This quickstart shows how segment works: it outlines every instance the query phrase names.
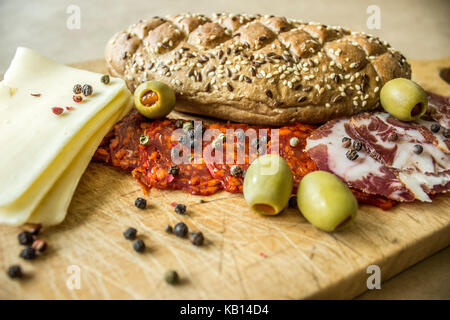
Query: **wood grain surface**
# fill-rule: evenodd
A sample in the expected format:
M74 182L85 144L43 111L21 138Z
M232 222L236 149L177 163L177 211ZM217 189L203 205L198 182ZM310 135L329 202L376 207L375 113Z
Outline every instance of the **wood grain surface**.
M257 215L249 210L242 196L223 192L207 197L194 196L177 191L152 190L146 198L149 205L145 211L134 207L134 198L144 195L130 174L98 163L91 163L84 175L73 198L67 218L61 225L44 230L39 237L49 242L48 251L33 262L23 262L18 256L20 248L16 238L20 228L0 226L0 269L5 271L10 264L20 263L28 276L20 282L7 279L5 272L0 272L0 299L132 299L136 298L163 299L258 299L351 298L367 290L367 266L375 264L380 267L383 281L450 244L450 195L440 195L430 204L415 203L399 205L387 212L370 206L361 206L356 223L346 230L334 233L325 233L314 228L295 209L288 209L278 216L270 217ZM450 67L450 57L441 60L429 61L413 61L413 78L427 89L441 94L450 95L450 86L437 76L441 67ZM164 233L164 226L183 220L191 230L203 232L207 241L203 247L195 247L189 241ZM140 255L132 249L131 242L124 239L122 232L129 226L135 227L147 246L146 252ZM179 285L171 286L164 282L163 275L167 269L176 269L182 279ZM76 64L81 68L105 73L104 61L97 60ZM72 288L66 284L71 280L70 265L80 270L80 289ZM189 207L184 217L174 213L172 202L183 203ZM189 118L185 115L175 113L170 116ZM208 202L199 203L200 198Z

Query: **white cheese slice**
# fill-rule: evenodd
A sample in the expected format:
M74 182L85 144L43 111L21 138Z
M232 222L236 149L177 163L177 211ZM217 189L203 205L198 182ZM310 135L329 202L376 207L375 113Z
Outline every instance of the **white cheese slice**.
M92 119L107 107L111 101L126 90L125 82L121 79L111 78L111 83L107 85L101 83L101 74L71 68L54 62L27 48L18 48L10 67L5 74L0 90L0 159L0 208L14 206L25 193L33 193L30 189L35 182L50 166L61 153L65 153L65 159L60 163L68 163L78 152L91 134L86 133L74 139L75 135ZM72 100L73 95L72 88L76 83L92 85L94 94L78 104ZM66 166L54 166L48 173L53 181L46 183L51 186L64 170ZM90 131L95 132L104 121L117 111L111 109L101 117L96 119L97 125L90 125ZM52 113L51 108L71 106L76 109L58 116ZM40 94L39 98L30 94Z
M101 129L97 131L91 139L87 143L83 149L72 161L72 162L52 187L48 193L27 221L31 223L39 223L45 226L51 226L61 223L64 219L67 213L70 203L79 181L83 173L89 164L92 157L104 136L108 133L112 126L130 111L133 105L133 100L129 97L129 103L125 108L106 122ZM16 224L21 224L23 221L17 221Z
M110 118L122 110L124 103L126 104L130 98L128 91L122 91L107 107L94 117L79 131L74 135L72 140L65 146L55 159L38 177L31 186L15 202L8 206L0 207L0 223L12 224L16 225L27 221L31 214L64 171L69 165L73 159L82 149L87 142L103 125Z

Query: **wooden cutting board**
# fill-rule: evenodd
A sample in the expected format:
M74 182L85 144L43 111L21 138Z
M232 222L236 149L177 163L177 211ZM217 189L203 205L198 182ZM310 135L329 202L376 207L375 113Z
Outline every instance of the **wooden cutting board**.
M242 196L224 192L208 197L193 196L182 192L152 190L147 198L149 208L141 211L133 206L135 198L143 195L137 183L130 174L98 163L91 163L84 175L73 198L67 218L61 225L43 231L39 237L49 242L48 251L33 262L21 261L18 256L20 249L17 239L19 228L0 226L0 270L6 270L11 263L20 263L28 275L23 281L10 281L4 271L0 272L0 299L26 298L39 299L119 299L138 298L161 299L289 299L312 298L351 298L367 290L367 266L374 264L380 267L383 281L450 244L450 195L440 195L430 204L415 203L399 205L387 212L368 206L361 206L356 223L350 228L341 232L327 233L317 230L304 219L298 211L290 209L275 217L260 216L250 211ZM427 89L445 95L450 95L450 86L439 78L440 69L450 66L450 57L441 60L412 62L414 79ZM194 247L189 241L164 233L164 226L183 220L191 230L203 232L207 241L203 247ZM134 253L130 241L125 240L122 233L129 225L136 228L149 249L143 254ZM166 269L177 269L182 281L177 287L168 285L162 280ZM104 61L97 60L74 65L80 68L106 73ZM187 214L181 217L173 212L172 202L183 203L188 206ZM73 288L74 272L79 274L80 288ZM178 113L172 116L190 118ZM199 203L200 198L208 202Z

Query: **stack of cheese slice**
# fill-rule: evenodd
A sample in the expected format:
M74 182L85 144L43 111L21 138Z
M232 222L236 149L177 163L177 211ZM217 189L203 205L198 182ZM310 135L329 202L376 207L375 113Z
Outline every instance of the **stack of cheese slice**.
M102 139L116 122L129 112L132 106L132 98L123 80L112 77L109 85L101 82L101 74L71 68L54 62L27 48L18 48L14 58L0 85L0 223L18 225L28 222L41 223L45 225L54 225L59 223L65 218L71 199L82 174L90 162L91 158ZM84 98L81 103L74 103L72 90L75 84L90 84L93 89L93 94ZM58 115L51 111L55 106L65 109L64 113Z

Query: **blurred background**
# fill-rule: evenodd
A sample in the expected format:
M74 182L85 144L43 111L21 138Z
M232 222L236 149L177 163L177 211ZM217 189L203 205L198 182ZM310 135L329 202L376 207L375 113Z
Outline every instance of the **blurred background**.
M392 1L342 0L338 1L328 0L301 1L297 0L208 0L183 1L166 0L162 1L148 0L89 0L40 0L36 1L14 0L1 0L0 5L0 32L2 40L2 49L0 53L0 71L5 71L18 45L27 46L59 61L67 63L103 57L104 46L109 38L116 32L143 18L176 13L188 12L211 13L216 12L273 14L308 21L313 21L333 25L338 25L380 36L411 59L430 59L443 57L450 54L450 0L402 0ZM79 29L69 29L66 24L71 14L66 12L71 4L79 7L81 21ZM367 22L371 14L366 12L370 5L377 5L380 13L380 29L369 29Z
M102 58L106 42L116 32L141 19L170 14L187 12L208 14L214 12L271 14L332 25L340 25L358 31L362 31L378 36L399 50L409 59L436 59L450 55L450 0L402 0L396 1L384 0L380 1L354 0L318 0L310 1L288 0L210 0L181 1L167 0L162 1L148 0L143 1L133 0L122 1L116 0L39 0L34 1L16 0L0 0L0 31L2 43L0 54L0 74L6 70L17 46L26 46L58 61L66 63ZM450 297L450 288L448 284L450 277L450 247L381 284L383 289L368 292L358 298L365 299L375 298L388 299L417 299ZM79 27L73 19L79 17Z

